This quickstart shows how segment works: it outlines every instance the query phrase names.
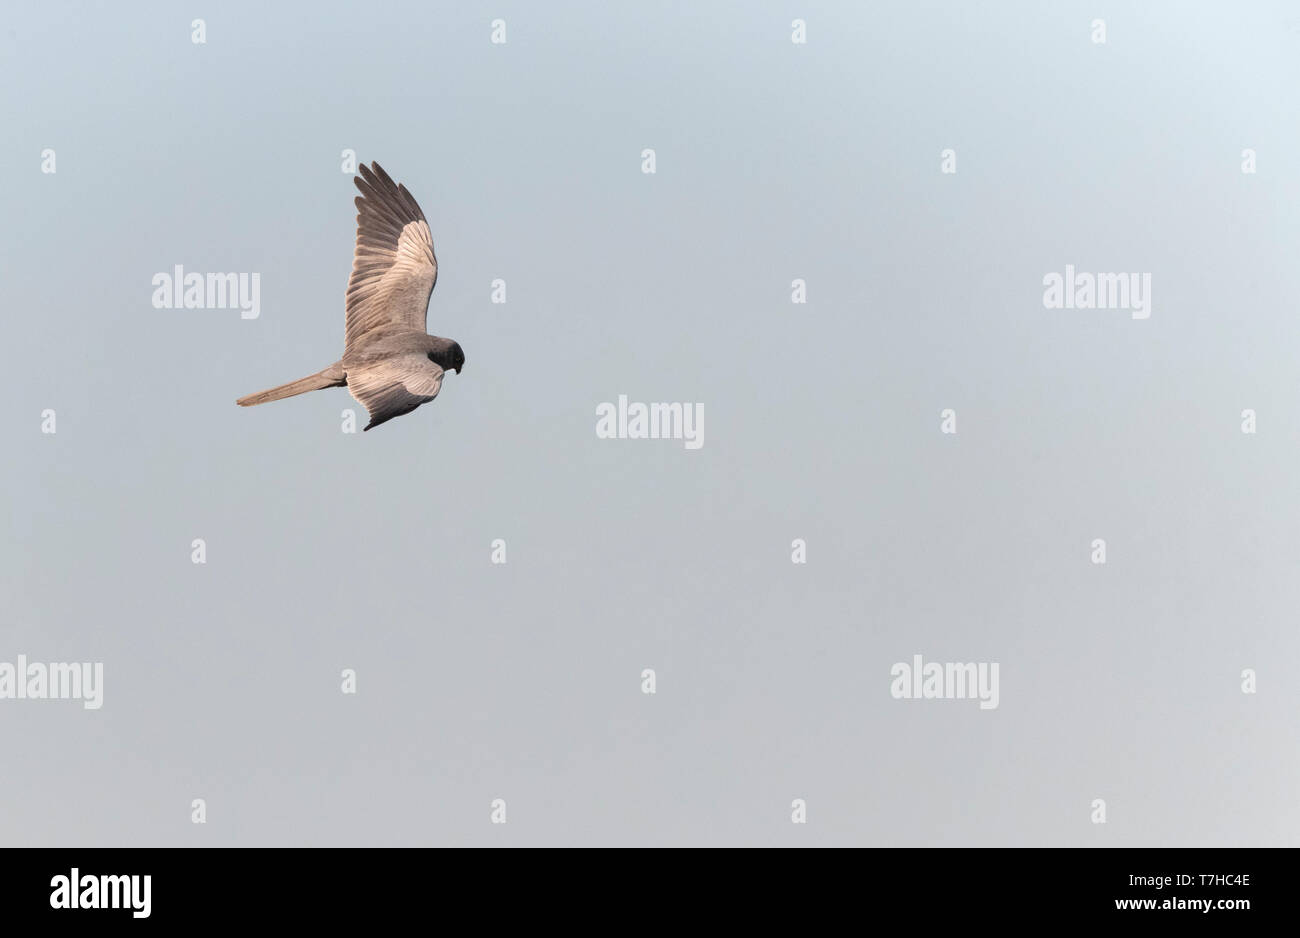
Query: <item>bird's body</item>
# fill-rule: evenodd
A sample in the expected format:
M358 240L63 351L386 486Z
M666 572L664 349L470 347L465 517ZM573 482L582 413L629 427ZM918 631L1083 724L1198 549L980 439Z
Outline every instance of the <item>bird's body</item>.
M417 203L404 186L396 185L377 163L360 167L357 230L353 269L347 291L344 353L341 359L318 373L236 401L242 406L251 406L324 388L345 386L370 415L366 430L409 412L438 396L446 371L460 371L465 359L458 342L427 334L426 322L428 302L437 278L437 264L429 227Z

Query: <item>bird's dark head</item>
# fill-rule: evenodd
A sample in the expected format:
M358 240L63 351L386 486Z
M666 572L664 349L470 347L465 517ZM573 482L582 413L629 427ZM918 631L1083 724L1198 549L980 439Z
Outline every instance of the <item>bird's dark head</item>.
M460 372L465 362L465 355L459 344L453 340L430 337L431 346L427 357L445 371L451 371Z

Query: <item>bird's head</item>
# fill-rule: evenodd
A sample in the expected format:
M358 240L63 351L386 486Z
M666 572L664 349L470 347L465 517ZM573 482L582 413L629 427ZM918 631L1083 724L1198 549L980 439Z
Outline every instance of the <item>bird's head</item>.
M434 337L429 337L430 346L427 355L430 360L446 371L460 372L465 362L465 355L459 344L453 340Z

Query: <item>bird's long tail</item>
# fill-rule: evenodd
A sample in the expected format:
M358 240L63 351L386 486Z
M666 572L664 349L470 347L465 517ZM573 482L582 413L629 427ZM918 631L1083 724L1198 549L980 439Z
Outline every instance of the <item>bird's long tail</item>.
M333 387L346 386L345 373L341 362L337 362L320 372L273 388L238 399L236 403L242 406L251 406L282 399L316 390Z

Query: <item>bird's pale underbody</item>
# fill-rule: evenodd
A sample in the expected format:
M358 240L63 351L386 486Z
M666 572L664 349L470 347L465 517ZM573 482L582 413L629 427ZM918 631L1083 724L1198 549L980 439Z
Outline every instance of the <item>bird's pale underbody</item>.
M456 341L427 334L427 308L438 274L430 228L420 208L405 186L396 184L376 162L369 167L362 165L355 182L362 195L354 200L359 211L353 267L346 294L345 345L342 358L313 375L237 400L238 405L251 406L325 388L346 386L354 398L366 408L370 419L365 431L407 413L438 396L446 371L460 372L466 358Z

